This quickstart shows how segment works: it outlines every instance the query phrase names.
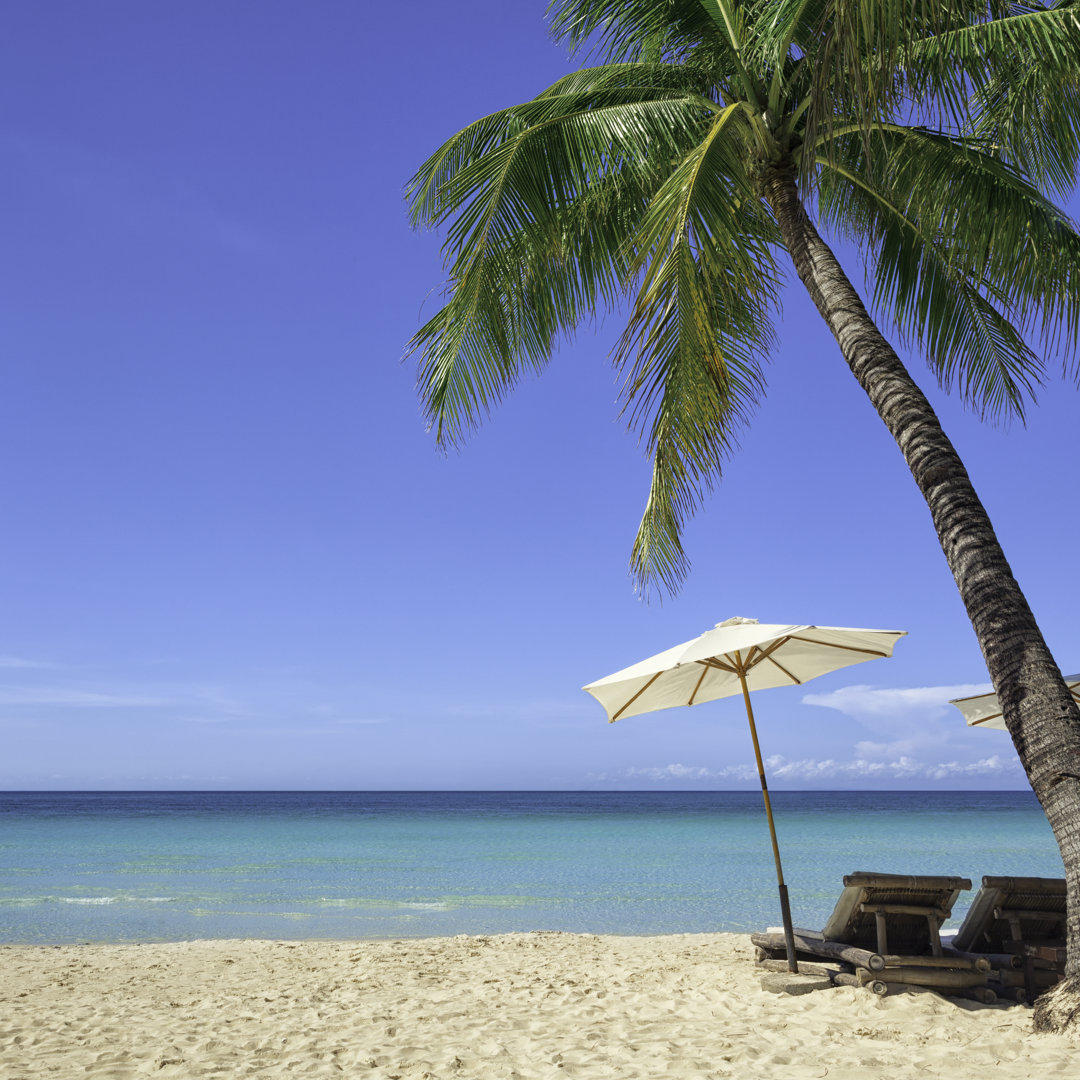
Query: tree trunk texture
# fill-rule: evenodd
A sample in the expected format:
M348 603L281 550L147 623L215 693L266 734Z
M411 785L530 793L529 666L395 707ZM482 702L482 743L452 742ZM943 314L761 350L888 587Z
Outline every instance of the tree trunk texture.
M1047 816L1062 854L1067 883L1068 955L1065 981L1037 1002L1035 1017L1036 1030L1062 1030L1071 1025L1080 1028L1080 715L1003 552L963 464L928 401L874 323L831 250L819 236L801 203L793 170L775 166L762 180L762 192L772 209L799 276L838 343L850 369L893 436L929 508L937 535L976 635L1008 728L1030 783Z

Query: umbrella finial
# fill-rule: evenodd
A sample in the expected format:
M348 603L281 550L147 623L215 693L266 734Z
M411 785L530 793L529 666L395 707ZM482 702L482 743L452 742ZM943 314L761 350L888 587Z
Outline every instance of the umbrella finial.
M747 618L734 616L716 624L716 628L722 628L736 625L753 624L758 624L757 618Z

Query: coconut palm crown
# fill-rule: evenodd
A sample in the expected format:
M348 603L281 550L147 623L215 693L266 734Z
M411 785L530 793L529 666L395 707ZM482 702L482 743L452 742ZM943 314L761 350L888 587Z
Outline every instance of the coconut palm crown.
M415 223L446 227L447 302L413 337L421 398L441 444L457 442L527 372L544 368L555 342L601 310L625 308L628 320L613 356L623 376L624 411L653 456L652 482L630 561L638 583L676 589L688 571L680 531L720 472L765 388L764 367L773 346L783 272L792 264L856 379L893 436L922 494L979 644L1013 742L1063 855L1068 897L1068 977L1036 1004L1036 1028L1080 1027L1080 710L1072 699L965 470L936 416L818 230L852 242L862 250L872 312L927 362L939 382L988 418L1020 418L1054 365L1075 382L1080 376L1080 235L1055 200L1072 189L1080 156L1080 0L1031 5L942 0L553 0L553 34L602 62L561 79L532 100L480 119L447 141L421 168L408 187Z
M711 489L765 385L763 365L773 345L783 241L765 184L770 175L790 174L817 221L867 252L874 308L923 354L939 381L986 415L1019 415L1045 375L1044 355L1056 352L1072 364L1080 314L1080 241L1065 214L1042 191L1069 190L1080 148L1080 6L1073 2L1047 7L877 0L555 0L552 32L608 62L566 76L532 100L480 119L448 140L420 169L408 188L415 224L448 225L446 305L413 337L422 401L441 444L456 443L525 372L543 368L556 341L595 313L629 299L629 319L616 351L626 412L654 458L653 480L631 560L638 581L676 588L688 569L679 531L704 492Z

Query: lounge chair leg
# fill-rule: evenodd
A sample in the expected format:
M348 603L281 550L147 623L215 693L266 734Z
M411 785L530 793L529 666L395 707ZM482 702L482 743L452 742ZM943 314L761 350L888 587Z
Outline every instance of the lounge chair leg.
M1016 911L1010 910L995 909L994 913L995 917L1002 918L1008 922L1013 942L1022 942L1024 937L1022 923L1019 915ZM1033 1002L1038 993L1035 983L1035 971L1034 958L1025 954L1023 968L1026 995L1029 1001Z
M932 955L939 958L942 954L942 948L940 938L940 921L936 916L928 915L929 936Z
M887 928L887 923L885 911L877 910L875 914L878 953L881 955L888 955Z

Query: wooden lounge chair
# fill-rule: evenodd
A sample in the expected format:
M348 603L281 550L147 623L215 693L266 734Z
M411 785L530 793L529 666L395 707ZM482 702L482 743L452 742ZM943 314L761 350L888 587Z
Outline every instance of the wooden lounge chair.
M985 984L991 964L985 957L963 956L942 949L940 927L951 915L952 907L961 891L971 888L970 879L955 877L895 875L860 872L843 877L844 889L822 931L795 930L795 941L800 970L829 975L835 984L868 986L879 995L917 985L984 1001L996 1000ZM778 960L784 944L782 934L752 934L759 964L769 968Z
M963 955L982 955L991 961L991 983L999 994L1020 1001L1030 1002L1064 976L1065 958L1066 883L1064 879L986 876L952 943L952 948Z

